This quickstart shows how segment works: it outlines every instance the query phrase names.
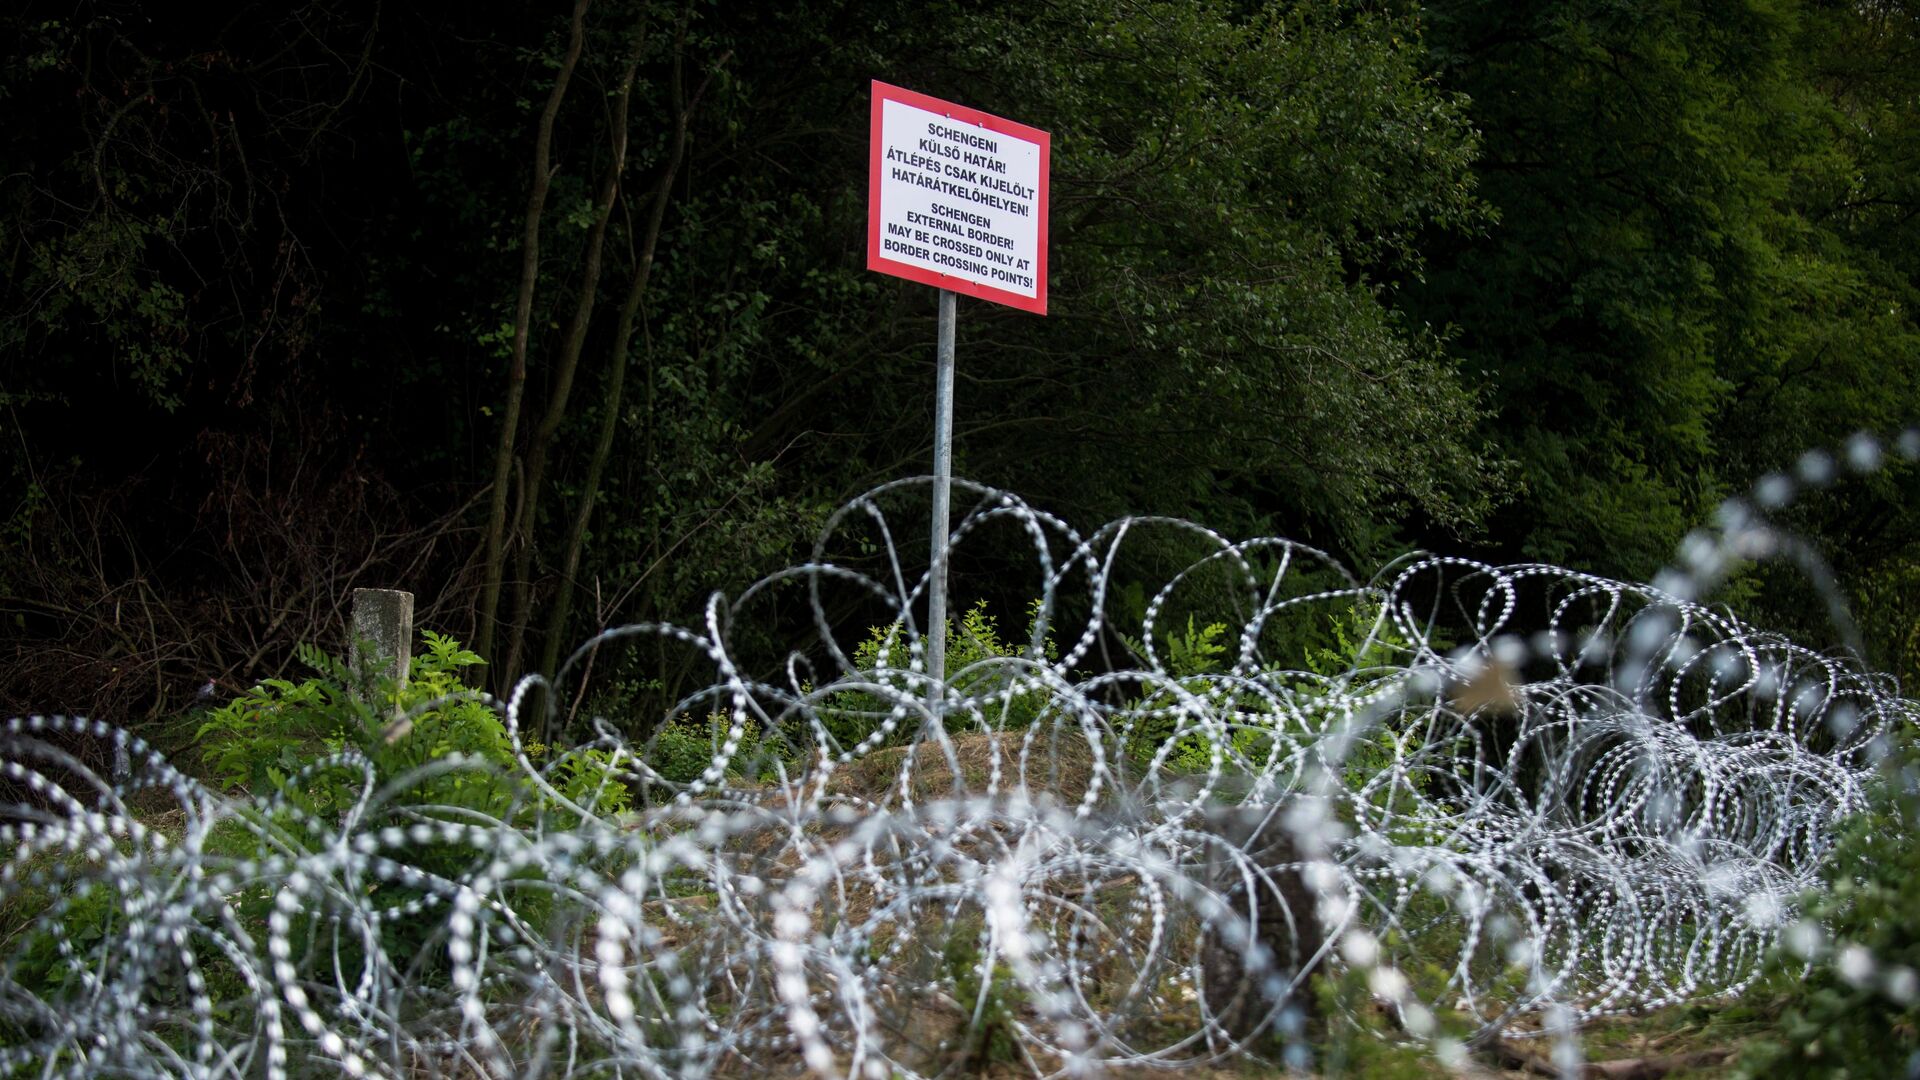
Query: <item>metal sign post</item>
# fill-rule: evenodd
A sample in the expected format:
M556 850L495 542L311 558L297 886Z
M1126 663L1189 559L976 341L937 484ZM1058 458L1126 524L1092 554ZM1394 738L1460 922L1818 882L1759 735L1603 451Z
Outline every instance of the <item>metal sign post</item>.
M947 586L950 533L956 294L964 294L1042 315L1047 311L1047 221L1050 136L1044 131L875 80L872 86L869 176L868 268L938 288L939 304L927 651L930 704L938 708L945 677Z
M930 683L930 701L937 703L944 687L946 632L946 596L953 439L953 402L955 375L955 343L956 293L942 288L938 294L938 325L936 390L934 428L934 482L932 496L930 581L929 586L929 626L927 660Z

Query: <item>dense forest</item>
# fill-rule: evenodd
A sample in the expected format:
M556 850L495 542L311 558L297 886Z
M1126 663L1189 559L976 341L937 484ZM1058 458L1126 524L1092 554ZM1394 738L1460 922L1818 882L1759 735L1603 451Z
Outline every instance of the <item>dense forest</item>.
M301 641L337 649L352 587L413 589L425 623L475 647L498 689L608 624L694 617L703 599L804 556L828 513L869 486L929 470L934 304L931 290L864 270L868 86L877 77L1052 132L1051 312L1045 317L961 301L956 471L1085 525L1128 513L1177 514L1234 535L1281 533L1327 548L1361 571L1408 547L1646 578L1723 499L1860 428L1891 432L1920 416L1920 19L1903 0L1338 3L653 3L159 3L136 0L22 0L0 14L4 245L0 283L0 710L67 710L148 725L289 667ZM1920 645L1920 475L1907 465L1848 480L1791 511L1855 602L1874 662L1914 675ZM1797 572L1757 569L1726 590L1750 618L1835 643ZM603 668L604 693L658 705L684 678L661 654ZM960 595L1025 602L985 564L961 568ZM808 635L799 607L759 630L771 651Z
M1909 0L791 0L203 0L11 0L0 17L0 1073L81 1076L1117 1076L1920 1075L1920 195L1920 13ZM881 81L1050 133L1045 315L959 298L954 513L965 541L935 555L936 290L868 269L869 130ZM349 631L358 589L410 591L418 644L403 667L400 630ZM915 114L929 135L965 143L964 114ZM921 588L951 578L945 621Z

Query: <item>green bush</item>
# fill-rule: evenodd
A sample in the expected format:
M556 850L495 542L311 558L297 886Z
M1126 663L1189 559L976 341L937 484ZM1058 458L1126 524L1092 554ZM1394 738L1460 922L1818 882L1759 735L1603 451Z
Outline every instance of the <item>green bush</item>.
M7 912L8 946L15 965L8 974L14 981L44 997L66 988L84 985L84 974L91 969L103 947L112 941L121 918L115 896L106 887L84 880L69 892L44 886L14 894L11 904L19 910Z
M625 813L632 808L632 792L622 778L624 771L616 751L599 748L583 748L566 752L548 769L548 780L570 802L604 817Z
M660 777L675 783L691 783L705 773L724 743L733 721L726 713L713 713L700 720L688 715L674 717L657 729L642 754L643 759ZM736 754L729 762L728 773L735 775L745 775L750 755ZM750 747L758 742L759 728L749 717L744 727L742 745Z
M948 927L942 958L955 1000L969 1011L969 1024L956 1049L965 1074L984 1075L1017 1062L1019 1055L1018 1017L1028 1005L1027 996L1007 964L992 961L980 951L983 938L975 918L963 917Z
M948 618L945 669L951 697L978 699L983 722L1013 731L1030 726L1042 715L1050 698L1045 690L1020 683L1031 648L1029 643L1002 640L997 622L984 599L962 613L957 623ZM840 750L851 750L876 732L901 701L925 693L920 684L903 675L909 664L908 650L899 622L889 626L869 628L868 637L855 648L854 664L863 677L889 689L887 694L854 689L831 695L818 713L819 719ZM900 724L879 746L901 745L911 741L918 731L910 709L902 715ZM1057 647L1050 638L1040 644L1044 658L1057 658ZM810 744L812 736L790 731L789 741L801 746ZM1041 601L1029 604L1029 627L1038 622Z
M461 681L461 671L484 662L451 638L428 631L422 634L424 651L412 661L411 678L402 690L389 678L357 672L315 648L303 645L298 656L316 674L299 682L279 678L265 680L212 714L199 730L204 760L222 786L263 795L278 793L309 812L334 815L354 805L364 781L359 768L317 765L328 756L354 751L373 764L376 783L383 784L431 762L460 753L476 766L432 776L406 791L407 801L462 806L498 814L514 793L510 775L516 764L503 722L479 694Z
M204 761L222 787L279 796L303 810L325 816L338 815L355 805L366 779L358 764L323 764L330 756L353 753L370 763L379 787L459 754L465 766L421 775L401 787L395 799L404 805L461 807L504 819L518 809L542 807L542 801L530 798L503 721L479 691L464 683L462 673L485 662L452 638L425 630L404 689L392 679L354 670L315 648L303 645L298 655L315 674L303 680L267 679L211 714L198 731ZM574 803L597 813L618 813L630 805L631 794L618 775L613 751L592 749L572 751L551 764L549 781ZM529 761L546 758L546 747L527 745Z
M1741 1074L1754 1077L1800 1076L1838 1079L1915 1075L1920 1069L1920 991L1913 983L1920 966L1920 845L1914 841L1920 820L1920 757L1910 748L1901 754L1868 811L1851 822L1829 860L1828 887L1809 898L1804 916L1825 928L1832 945L1809 966L1791 951L1779 953L1772 980L1785 989L1777 1002L1780 1015L1774 1035L1751 1042L1741 1060Z
M1326 694L1331 681L1342 680L1344 694L1364 695L1377 680L1397 675L1409 645L1381 620L1379 605L1358 599L1348 607L1331 615L1315 638L1296 643L1301 655L1297 667L1268 667L1271 681L1303 701ZM1203 696L1216 687L1229 662L1231 641L1226 622L1202 624L1190 613L1184 629L1166 631L1156 655L1162 669L1188 694ZM1149 716L1121 735L1121 746L1142 760L1157 756L1169 739L1178 739L1164 761L1175 771L1199 772L1209 768L1214 741L1204 730L1181 731L1180 719L1174 712L1180 695L1165 687L1150 692L1140 707L1167 711ZM1351 787L1392 760L1394 733L1383 727L1352 748L1347 757L1348 782ZM1233 728L1228 752L1247 759L1265 755L1270 739L1257 724ZM1232 699L1236 712L1263 712L1268 703L1256 696L1240 692ZM1139 657L1147 655L1143 641L1122 636L1123 643Z
M549 827L573 828L576 816L529 781L499 714L460 676L484 662L452 638L426 631L405 687L369 671L356 671L316 649L304 646L298 655L315 674L300 681L269 678L211 714L199 730L204 760L221 786L270 801L240 808L240 814L288 842L299 843L305 830L285 828L285 807L333 821L360 803L370 765L373 786L384 795L356 826L361 833L387 822L428 816L457 821L485 818L517 824L543 814ZM543 764L546 781L572 804L599 816L627 810L633 798L620 768L620 751L588 747L550 758L545 746L525 746L529 764ZM489 856L485 847L434 840L384 848L381 854L433 877L454 878ZM433 922L401 918L382 923L382 947L391 955L424 957L418 976L437 979L447 974L443 955L432 946ZM402 911L425 895L425 887L390 881L379 884L373 903L379 910ZM546 891L534 888L517 899L521 916L537 921L551 907ZM266 894L237 896L243 921L264 921ZM258 844L251 833L241 830L232 838L242 858ZM432 768L457 756L463 760L449 768ZM340 945L350 960L359 943Z
M1120 732L1120 746L1144 761L1155 756L1169 739L1178 739L1177 745L1167 754L1166 764L1177 771L1203 771L1209 766L1213 742L1203 731L1180 734L1181 718L1175 711L1181 696L1166 687L1149 694L1138 708L1157 711ZM1167 631L1155 656L1161 667L1187 694L1206 695L1211 684L1210 677L1223 671L1228 650L1225 641L1227 625L1217 621L1200 626L1190 613L1183 632ZM1120 635L1124 644L1144 662L1148 652L1144 641ZM1235 744L1253 733L1234 732Z

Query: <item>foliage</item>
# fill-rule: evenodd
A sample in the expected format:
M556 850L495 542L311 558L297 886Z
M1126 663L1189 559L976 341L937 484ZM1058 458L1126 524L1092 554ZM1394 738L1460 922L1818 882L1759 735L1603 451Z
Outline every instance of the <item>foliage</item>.
M878 76L1031 122L1053 133L1052 314L1043 321L965 302L958 468L1081 520L1166 511L1240 532L1284 532L1348 552L1406 530L1432 544L1642 576L1722 498L1856 426L1895 427L1920 413L1920 16L1910 4L1814 0L1335 3L1064 0L1042 5L933 5L907 0L795 6L595 0L577 90L564 102L530 322L538 393L583 293L600 304L547 474L522 489L533 627L563 581L595 599L536 643L554 651L589 628L687 613L796 554L846 493L923 468L931 308L926 291L864 270L865 80ZM366 573L469 610L472 507L502 415L534 124L567 40L564 12L534 5L217 5L180 12L143 0L25 0L0 15L0 104L9 119L0 186L0 616L12 632L0 698L120 720L176 716L197 687L275 671L198 726L218 781L338 815L358 797L357 775L315 761L351 749L385 782L461 753L476 764L416 781L396 801L507 813L528 803L499 717L473 695L484 658L430 633L404 693L304 647L312 677L283 677L290 643L327 634L339 594ZM1920 680L1920 472L1885 470L1788 517L1839 565L1876 661ZM1767 1068L1829 1071L1845 1058L1902 1070L1917 1018L1822 968L1798 990ZM1846 846L1826 920L1911 965L1911 809L1893 796ZM1275 650L1302 697L1400 647L1362 604ZM648 27L604 274L578 274L610 145L607 100L634 26ZM590 689L629 715L661 715L699 664L651 644L604 660ZM966 695L1012 688L1022 654L979 602L950 624L948 670ZM1187 603L1156 650L1181 690L1204 691L1234 650L1204 603ZM687 714L655 731L647 761L676 782L700 776L726 737L727 719ZM607 320L641 267L647 192L669 196L618 404ZM567 798L615 814L631 802L614 752L589 749L547 764ZM769 668L811 630L810 612L773 589L767 616L733 626L746 667ZM821 714L841 750L872 740L895 701L846 689ZM854 651L859 673L905 693L898 630L875 627ZM1825 612L1764 572L1738 582L1791 629ZM708 78L683 172L662 184L677 97ZM100 893L70 896L61 923L90 942L115 918ZM1013 692L982 720L1018 729L1041 717L1042 696ZM578 568L558 556L577 506L599 502ZM1384 728L1348 756L1350 785L1391 757ZM1002 604L990 548L955 581ZM1203 769L1215 748L1193 733L1168 750L1176 767ZM604 479L583 466L603 421L619 447ZM1172 716L1128 735L1140 754L1168 748ZM749 741L806 745L812 734L754 731Z
M552 764L547 777L569 802L603 816L616 817L629 811L633 804L633 794L622 778L626 771L621 766L618 752L601 748L587 747L567 752Z
M192 374L210 375L245 400L253 362L264 345L298 356L306 344L313 297L312 268L293 241L299 214L257 212L280 172L341 118L338 110L309 110L295 84L307 77L309 91L338 96L352 74L315 56L327 47L317 36L289 41L287 54L242 76L243 61L233 53L207 50L196 64L180 64L144 47L131 20L86 5L55 11L50 4L36 11L16 7L3 18L9 53L0 91L16 140L0 199L14 235L0 289L9 316L0 322L0 368L13 391L36 390L55 402L101 378L142 405L166 413L186 407ZM222 93L228 80L252 76L260 95ZM69 99L65 116L34 107L33 102L64 93ZM224 29L235 36L267 29L244 15ZM193 284L216 278L229 287L210 290Z
M1087 513L1170 510L1240 529L1278 514L1292 530L1358 536L1406 508L1466 528L1502 496L1507 481L1475 432L1478 409L1433 334L1396 314L1380 284L1390 269L1417 266L1421 229L1475 229L1483 220L1467 167L1477 142L1461 101L1430 84L1417 18L1364 5L1139 4L1112 0L980 9L883 0L819 7L601 0L591 7L579 77L561 107L531 313L532 417L585 283L598 290L587 347L525 530L508 549L531 552L530 658L595 626L683 613L794 554L843 496L925 459L923 356L931 311L924 289L868 274L861 263L865 86L876 75L1022 118L1054 131L1053 316L1042 321L970 305L960 324L967 364L958 438L960 470ZM177 505L219 510L238 496L195 470L194 439L268 434L276 412L321 416L359 473L423 495L425 519L456 513L489 477L514 316L533 132L568 36L564 12L508 4L340 12L305 3L181 19L33 1L0 17L7 53L0 93L13 115L0 201L13 243L0 289L0 391L14 407L0 471L0 517L51 463L75 461L74 491L119 491L144 474ZM615 409L610 324L641 259L648 193L665 168L676 101L705 82L679 183L672 186ZM606 97L639 25L649 27L634 95L627 169L598 277L578 273L609 148ZM663 713L687 675L678 657L639 650L602 663L599 677L660 684L643 711ZM191 656L166 672L159 693L185 693L236 664L188 627ZM268 558L220 532L245 558L213 570L139 550L144 570L247 580ZM561 576L602 597L541 633ZM742 626L742 647L779 657L795 622ZM406 587L467 601L455 557ZM597 500L579 567L568 570L560 550L585 498ZM142 425L139 452L103 445L91 433L116 422ZM602 478L585 469L603 419L614 423L615 451ZM171 520L141 538L163 546Z
M1331 643L1305 650L1305 670L1324 679L1343 679L1342 694L1364 697L1379 681L1402 674L1412 644L1401 636L1378 604L1357 601L1342 616L1329 619ZM1345 758L1346 782L1351 790L1360 790L1368 778L1401 757L1397 743L1406 736L1383 722L1350 749ZM1425 776L1414 776L1412 783L1425 785ZM1302 689L1313 692L1310 684Z
M1650 575L1717 500L1858 427L1893 428L1920 412L1912 253L1888 257L1888 239L1912 235L1913 111L1889 103L1910 100L1916 17L1906 8L1755 0L1698 8L1642 0L1496 4L1442 0L1426 7L1429 44L1443 84L1466 94L1485 141L1474 171L1502 223L1483 237L1432 236L1426 277L1405 290L1413 310L1449 332L1468 373L1488 389L1501 449L1520 463L1527 495L1496 520L1502 553L1577 564L1608 574Z
M1740 1063L1743 1075L1842 1078L1909 1075L1920 1058L1920 989L1913 982L1920 969L1920 895L1912 886L1920 870L1920 846L1914 839L1920 816L1920 759L1910 747L1897 756L1870 810L1856 817L1829 858L1828 887L1810 898L1803 916L1823 929L1832 943L1810 962L1784 948L1775 962L1779 1017L1770 1033L1751 1042Z
M1309 987L1320 1017L1315 1064L1320 1075L1380 1078L1384 1080L1419 1080L1442 1075L1455 1075L1457 1071L1437 1065L1433 1043L1408 1039L1402 1026L1389 1015L1389 1008L1370 993L1366 971L1350 968L1314 976ZM1454 1018L1442 1016L1443 1036L1456 1038Z
M1189 614L1184 631L1177 634L1170 629L1164 636L1162 652L1165 671L1179 679L1221 671L1228 652L1227 644L1222 639L1226 637L1227 625L1223 622L1211 622L1203 627L1196 627L1194 615ZM1123 637L1125 644L1143 659L1147 654L1146 644L1142 640Z
M114 941L121 915L110 891L88 881L69 892L39 891L38 895L16 896L5 915L9 930L17 934L8 947L19 958L12 976L22 985L44 995L83 980L97 952Z
M1422 260L1414 239L1426 228L1468 233L1485 222L1467 167L1478 145L1461 100L1435 89L1420 70L1425 56L1418 22L1365 5L1119 4L1093 0L1034 9L1028 18L983 13L962 27L965 63L1004 83L1008 105L1055 132L1056 190L1076 192L1055 204L1055 294L1069 317L1034 329L1050 358L1047 378L1072 380L1065 392L1034 388L1034 404L1091 415L1074 447L1032 447L1015 427L994 454L1027 458L1017 486L1102 510L1113 471L1136 476L1126 510L1190 512L1196 496L1210 504L1209 520L1231 524L1245 503L1346 540L1370 514L1414 508L1455 525L1471 524L1504 495L1504 475L1473 434L1479 408L1430 333L1395 316L1375 282L1390 272L1416 272ZM1209 460L1221 471L1207 478L1185 474L1184 463ZM1421 438L1367 435L1420 432Z
M1210 682L1204 677L1221 671L1228 648L1221 641L1228 629L1224 622L1212 622L1197 628L1194 615L1190 614L1183 632L1167 631L1158 655L1166 673L1188 694L1206 694ZM1144 707L1158 710L1137 726L1120 732L1120 747L1144 759L1151 758L1182 725L1178 710L1179 694L1163 688L1149 695ZM1191 771L1207 768L1213 744L1205 732L1184 735L1167 760L1173 768ZM1144 641L1121 636L1128 648L1144 662L1148 652ZM1243 733L1235 732L1236 741Z
M1857 608L1863 631L1880 651L1869 658L1879 667L1896 675L1909 695L1920 692L1920 555L1892 556L1856 576Z
M663 778L674 783L691 783L708 770L726 740L733 719L724 713L713 713L701 720L685 715L674 717L656 730L642 756L648 765ZM743 726L744 740L749 745L758 741L758 723L748 716ZM729 769L736 775L753 760L752 754L729 757Z
M413 659L408 685L398 691L391 677L353 670L316 649L302 648L301 657L317 674L302 681L269 678L210 715L198 732L207 763L224 787L281 792L308 809L326 814L341 814L358 799L361 782L356 769L314 768L316 761L351 750L373 763L376 783L383 784L431 762L459 754L475 765L423 780L410 794L417 801L469 806L499 812L511 798L512 785L505 777L517 764L504 725L494 710L460 680L461 671L485 663L450 637L423 630L423 653Z
M1319 626L1320 633L1298 643L1301 650L1298 665L1274 664L1266 672L1303 702L1331 691L1328 680L1344 680L1337 692L1364 695L1371 680L1391 675L1408 645L1382 617L1379 605L1357 600L1329 614ZM1191 613L1183 631L1166 631L1159 654L1162 666L1185 694L1204 695L1216 686L1213 677L1224 671L1229 654L1226 623L1216 621L1200 627ZM1124 747L1144 759L1156 755L1179 727L1178 694L1167 688L1149 694L1145 706L1163 711L1121 736ZM1394 731L1383 728L1348 753L1349 785L1357 789L1363 778L1394 758ZM1203 730L1181 735L1165 761L1176 770L1197 771L1207 769L1214 749L1212 736ZM1262 754L1268 743L1256 723L1230 731L1231 751L1246 758ZM1144 642L1121 636L1134 655L1145 658ZM1240 709L1260 713L1264 703L1242 698Z
M546 826L564 829L576 823L572 813L529 785L500 715L461 676L485 662L450 636L425 630L405 688L377 670L371 655L359 671L309 645L299 655L315 674L300 681L267 679L210 714L198 732L204 761L224 788L245 788L257 796L272 795L303 812L337 820L360 804L371 778L375 818L396 813L483 817L507 821L532 813L546 814ZM633 805L618 751L583 746L545 765L546 780L568 801L594 815L617 815ZM388 854L431 874L452 874L473 858L469 849L428 841L396 847ZM414 919L387 923L385 947L406 954L419 951L429 927ZM382 890L381 907L403 906L422 895L419 889L400 882ZM269 895L240 897L243 917L264 920ZM547 758L546 746L524 745L528 764ZM261 826L298 836L270 811ZM242 850L253 850L251 834L236 838ZM427 967L437 974L444 958L435 953ZM535 897L526 910L537 913L544 902Z
M1020 684L1028 669L1022 661L1035 656L1030 630L1038 626L1040 600L1029 603L1029 639L1020 643L1001 639L998 622L983 599L962 611L958 622L948 616L945 661L947 685L954 696L981 699L979 720L995 727L1017 731L1031 725L1045 709L1050 696L1043 688ZM910 660L899 622L885 627L870 627L866 638L855 647L855 681L871 680L888 690L886 694L857 689L835 692L817 715L839 749L848 750L868 742L890 717L898 726L872 746L905 744L918 734L909 718L916 715L902 704L923 686L906 674ZM1049 637L1038 644L1040 657L1057 660L1057 646ZM805 746L812 738L793 731L789 741Z
M595 0L574 88L561 104L530 312L528 426L553 396L573 314L592 299L577 376L506 556L526 566L525 658L558 654L592 628L687 614L799 554L845 495L924 467L928 290L865 271L866 81L879 77L1033 123L1053 134L1051 315L1042 320L963 300L957 469L1081 521L1160 512L1353 552L1396 536L1631 575L1653 570L1721 498L1841 431L1920 415L1917 20L1909 5L1747 0L1698 9L1644 0L1425 4L1068 0L1042 5L929 5L912 0L798 6ZM535 129L569 41L564 10L521 4L343 8L311 1L176 13L146 0L27 0L0 13L0 100L10 120L0 175L0 446L0 615L18 632L0 691L14 705L133 719L175 716L197 687L285 671L292 641L324 638L351 584L400 585L461 614L475 610L475 516L505 416ZM1871 611L1868 633L1898 639L1920 504L1913 469L1868 480L1804 520ZM651 642L601 659L593 678L631 690L628 715L664 716L701 662ZM771 671L810 630L809 613L775 592L766 615L734 624L744 665ZM642 27L625 176L604 219L593 208L613 147L608 100ZM676 182L663 185L677 112L704 85ZM989 543L955 583L1005 603ZM612 323L644 263L650 275L620 356ZM602 267L583 273L596 220L607 223ZM261 448L246 472L218 467L231 446ZM292 613L264 599L292 577L301 591ZM654 192L665 192L657 247L645 244ZM603 429L613 441L604 476L589 467ZM573 523L586 521L578 565L563 554ZM1787 616L1808 606L1768 590L1767 604ZM341 491L389 493L363 508Z
M209 715L198 731L205 763L224 787L278 793L305 811L341 815L358 801L364 781L358 767L321 764L334 755L355 752L371 764L376 788L409 776L429 765L458 757L465 765L412 778L397 794L402 803L424 806L458 806L500 816L521 805L532 807L517 776L520 767L500 715L460 676L485 662L452 638L429 630L421 632L423 650L412 659L408 684L396 694L391 678L353 669L309 646L300 655L316 674L303 680L267 679ZM603 815L622 812L632 804L613 751L585 747L560 757L547 767L549 781L570 801ZM546 757L545 746L526 745L529 761Z
M968 1025L957 1057L962 1069L981 1075L992 1067L1011 1065L1019 1056L1019 1041L1013 1026L1026 1004L1026 996L1008 965L983 955L981 930L971 919L961 919L948 929L942 959L954 991L954 999L969 1011Z

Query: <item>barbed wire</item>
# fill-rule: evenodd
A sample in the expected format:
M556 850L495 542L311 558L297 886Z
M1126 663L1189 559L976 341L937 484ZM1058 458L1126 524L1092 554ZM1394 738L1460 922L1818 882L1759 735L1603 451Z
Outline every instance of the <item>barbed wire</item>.
M496 708L514 750L513 799L490 810L419 802L423 782L498 773L458 754L395 777L352 750L304 765L278 793L234 797L203 787L127 731L82 718L20 717L0 731L0 775L25 794L0 821L0 905L31 914L0 971L0 1069L80 1076L746 1075L948 1076L996 1061L1043 1076L1175 1067L1255 1054L1304 1067L1326 1018L1309 976L1346 973L1446 1062L1499 1037L1550 1036L1563 1069L1579 1063L1574 1030L1591 1017L1743 991L1814 888L1841 819L1865 807L1876 761L1916 707L1851 653L1814 651L1702 603L1738 561L1798 550L1763 517L1840 467L1813 455L1688 539L1678 566L1647 586L1551 567L1409 555L1362 582L1323 552L1280 538L1235 542L1187 521L1129 517L1085 535L1007 492L971 484L951 553L1030 548L1033 615L1024 646L987 652L936 679L927 674L919 624L927 578L907 557L926 480L887 484L835 514L808 561L710 604L697 624L622 626L585 643L553 681L562 687L595 651L640 638L695 651L714 676L670 715L710 723L712 757L697 779L672 781L609 719L592 742L602 781L641 793L639 808L612 814L561 776L571 755L534 760L523 733L563 696L532 677ZM814 611L818 641L769 676L751 672L734 640L763 604L801 590ZM112 743L134 772L119 780L90 771L81 741ZM316 812L300 791L352 777L345 811ZM1883 445L1862 435L1843 457L1856 472L1880 467ZM848 612L881 612L865 644L843 638ZM1232 613L1222 636L1174 620L1197 611ZM1160 568L1157 591L1129 591L1146 568ZM1920 458L1920 434L1894 448Z

